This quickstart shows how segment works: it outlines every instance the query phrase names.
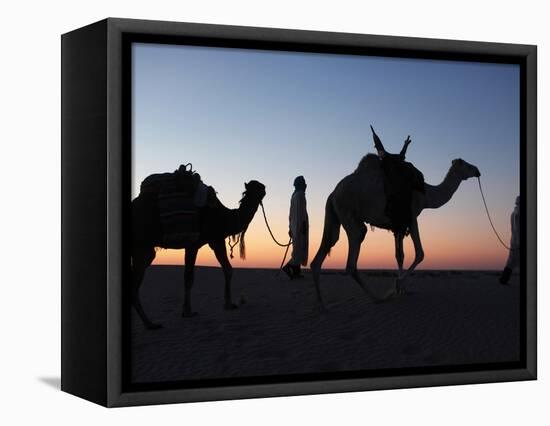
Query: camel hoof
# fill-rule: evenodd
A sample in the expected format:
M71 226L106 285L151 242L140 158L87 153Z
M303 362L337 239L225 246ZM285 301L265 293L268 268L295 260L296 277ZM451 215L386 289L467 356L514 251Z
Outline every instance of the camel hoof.
M198 313L193 311L187 312L185 310L182 314L182 317L185 318L189 318L193 317L198 316Z
M163 328L162 324L152 323L150 323L146 325L146 328L149 330L155 330Z
M224 309L227 310L237 310L239 307L235 304L231 303L227 303L224 305Z
M396 277L395 284L394 297L396 296L400 296L406 294L403 284L405 280L405 278L398 277L397 279Z

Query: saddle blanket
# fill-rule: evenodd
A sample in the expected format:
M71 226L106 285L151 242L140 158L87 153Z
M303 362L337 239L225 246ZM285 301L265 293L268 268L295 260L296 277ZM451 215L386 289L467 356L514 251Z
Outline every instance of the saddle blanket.
M165 194L159 194L158 199L159 213L162 232L162 238L163 242L166 247L175 246L180 246L186 243L192 243L197 241L199 237L199 215L195 200L184 193L167 193Z

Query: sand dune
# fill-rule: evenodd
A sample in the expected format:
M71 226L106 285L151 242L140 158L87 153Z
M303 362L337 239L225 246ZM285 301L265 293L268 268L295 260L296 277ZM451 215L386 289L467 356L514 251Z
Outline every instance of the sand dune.
M233 287L234 301L241 304L240 309L228 312L223 309L223 278L221 269L198 267L193 292L193 309L200 314L192 318L182 318L183 266L152 266L147 271L141 293L144 306L152 319L163 324L164 329L148 331L132 311L132 381L147 382L361 370L518 361L520 354L520 303L519 278L515 274L509 286L500 286L497 272L475 271L418 271L407 283L408 294L384 303L373 303L350 278L335 271L325 272L322 277L322 289L330 311L320 315L314 308L315 294L311 277L307 272L304 280L292 281L272 270L248 269L235 270ZM376 292L382 292L392 284L394 273L390 271L368 271L369 283Z

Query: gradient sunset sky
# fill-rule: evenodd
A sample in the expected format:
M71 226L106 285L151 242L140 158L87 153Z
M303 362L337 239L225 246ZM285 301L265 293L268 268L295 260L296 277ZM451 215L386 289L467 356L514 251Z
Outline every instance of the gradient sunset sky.
M137 43L132 48L133 115L132 120L133 143L132 198L138 195L140 182L149 174L175 170L180 164L191 162L206 184L215 188L221 201L228 207L236 209L246 181L254 179L266 184L267 193L264 202L274 232L281 241L287 239L289 203L295 177L303 174L308 184L306 195L310 220L310 261L315 254L321 238L326 198L343 177L354 171L362 156L374 150L369 124L374 127L389 151L398 153L406 136L413 138L406 158L422 171L428 184L439 184L456 157L478 166L496 227L508 242L510 235L509 217L519 190L519 66L515 65L252 50ZM486 218L476 179L464 181L451 201L440 209L424 211L418 220L426 256L421 269L501 269L507 255L494 236ZM247 231L247 260L236 257L231 261L234 267L279 267L284 251L272 243L259 210ZM369 228L358 263L360 268L395 268L393 237L388 231ZM339 241L323 267L343 268L347 254L347 239L343 230ZM183 251L159 250L155 264L183 264ZM208 246L201 248L197 265L218 265ZM405 265L409 264L413 257L412 241L406 238Z

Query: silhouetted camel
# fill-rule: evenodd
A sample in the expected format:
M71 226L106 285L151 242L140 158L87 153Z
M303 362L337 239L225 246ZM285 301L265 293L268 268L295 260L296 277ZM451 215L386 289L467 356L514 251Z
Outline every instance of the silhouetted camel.
M148 328L152 329L162 327L150 320L144 311L139 296L139 289L143 279L146 268L150 265L155 257L155 247L178 249L185 249L185 266L184 281L185 287L183 312L181 316L187 317L195 315L191 308L191 289L193 284L195 263L198 251L203 245L208 244L212 249L223 270L225 281L225 309L234 309L238 307L231 301L231 287L232 267L227 256L225 240L228 236L240 236L241 257L244 257L244 234L266 192L263 184L254 180L245 184L245 191L237 209L228 209L212 194L213 199L199 211L199 236L197 242L190 243L172 244L167 248L162 242L161 227L157 199L155 195L141 193L132 203L132 303L140 317Z
M316 287L319 306L324 309L319 282L322 263L339 238L340 226L343 226L348 238L349 248L346 271L370 296L375 297L365 285L357 270L357 264L361 244L367 233L367 223L380 228L391 228L390 219L385 215L386 198L384 187L384 177L379 158L373 154L368 154L361 160L355 172L342 179L328 198L326 203L323 235L319 250L311 263L311 269ZM461 159L455 159L442 183L436 186L425 184L425 192L414 191L412 196L410 233L415 249L415 258L408 270L403 273L403 234L395 234L395 250L399 271L395 291L400 292L399 284L424 258L417 218L423 209L439 208L450 200L462 181L472 177L480 177L478 168ZM393 292L383 297L392 296Z

